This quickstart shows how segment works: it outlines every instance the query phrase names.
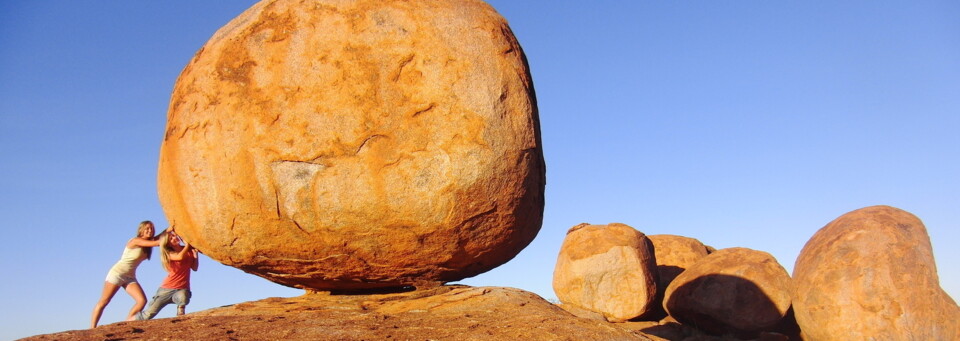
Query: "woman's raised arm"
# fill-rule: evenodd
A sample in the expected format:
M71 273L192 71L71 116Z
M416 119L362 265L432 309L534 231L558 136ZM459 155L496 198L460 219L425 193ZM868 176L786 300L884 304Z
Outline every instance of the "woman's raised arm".
M192 248L189 243L185 243L184 247L179 251L177 252L172 252L168 253L168 256L170 260L178 261L183 260L185 255L189 252L192 252Z
M127 248L138 247L155 247L160 245L160 240L154 240L136 237L127 242Z
M199 255L196 249L191 248L191 252L194 259L194 261L191 267L193 271L197 271L198 270L199 262ZM186 247L190 247L188 242Z

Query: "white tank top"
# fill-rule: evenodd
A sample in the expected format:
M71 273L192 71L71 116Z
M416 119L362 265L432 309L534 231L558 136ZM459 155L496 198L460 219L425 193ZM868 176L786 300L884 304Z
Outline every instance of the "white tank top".
M142 247L136 246L132 248L125 248L120 259L110 270L111 273L122 276L128 276L135 277L136 269L142 261L146 259L146 255L143 251Z

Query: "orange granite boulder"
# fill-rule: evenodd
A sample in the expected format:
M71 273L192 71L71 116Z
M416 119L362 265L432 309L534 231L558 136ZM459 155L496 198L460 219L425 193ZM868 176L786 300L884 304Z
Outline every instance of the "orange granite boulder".
M647 235L653 246L657 264L658 280L657 304L655 311L643 317L647 319L658 320L666 316L666 312L662 309L662 303L665 291L671 282L682 272L709 254L708 248L697 239L682 236L661 234L663 235Z
M593 225L582 223L570 229L562 244L553 276L553 288L563 307L570 306L576 311L578 307L601 314L610 322L622 322L642 315L650 311L657 303L655 299L657 284L656 262L651 244L644 234L625 224Z
M505 20L483 1L385 0L317 1L262 0L219 30L196 54L177 80L168 112L166 134L161 147L158 175L160 201L169 220L188 241L213 259L284 285L317 290L348 290L436 284L481 274L515 257L538 233L542 220L545 171L534 91L525 57Z
M796 262L793 274L795 281L794 314L806 340L960 340L960 310L952 298L941 289L929 237L923 224L917 217L905 211L890 206L872 206L847 213L823 227L805 245Z
M773 256L765 252L744 248L728 248L715 251L694 264L674 279L665 292L664 307L671 317L684 324L696 326L700 329L715 334L731 334L754 338L762 332L776 330L790 309L791 303L792 283L789 275Z
M654 248L659 276L659 285L662 291L681 273L709 254L707 247L697 239L674 235L649 235L648 237L653 244Z

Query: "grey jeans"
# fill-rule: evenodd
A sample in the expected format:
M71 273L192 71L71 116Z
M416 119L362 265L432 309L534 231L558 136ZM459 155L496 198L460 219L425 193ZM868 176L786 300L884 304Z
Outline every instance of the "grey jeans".
M156 316L159 311L168 304L173 303L180 307L188 304L192 295L191 291L187 289L175 289L159 288L146 309L138 313L136 317L137 320L146 320L151 319Z

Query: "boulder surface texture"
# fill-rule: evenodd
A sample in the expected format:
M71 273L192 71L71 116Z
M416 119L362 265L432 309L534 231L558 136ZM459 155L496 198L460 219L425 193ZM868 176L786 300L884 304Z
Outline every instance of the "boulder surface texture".
M659 320L667 315L662 304L666 288L682 272L709 254L707 247L697 239L682 236L661 234L661 235L647 235L653 246L657 265L658 277L656 304L653 311L645 315L640 319L653 320Z
M652 245L644 234L625 224L613 223L606 225L591 225L584 223L570 228L563 242L554 272L553 287L558 299L565 305L571 305L602 314L608 321L621 322L640 316L648 312L657 304L655 297L657 290L657 272Z
M312 1L264 0L253 6L215 33L182 72L173 91L159 163L158 182L160 199L169 221L186 240L213 259L288 286L319 290L356 290L414 285L430 286L480 274L510 260L536 236L542 223L545 171L534 92L525 58L506 21L487 4L477 0L318 0Z
M664 307L671 317L684 324L694 325L703 330L716 334L731 334L755 337L761 332L776 330L791 306L792 282L789 275L773 256L765 252L744 248L730 248L719 250L708 255L676 277L665 291Z
M940 287L930 241L923 223L915 216L905 211L890 206L872 206L847 213L823 227L805 245L796 262L793 276L796 283L794 302L794 313L806 340L960 340L960 310L954 301Z
M647 235L654 247L655 256L659 275L659 285L661 291L665 290L668 285L682 272L709 254L705 245L696 239L682 236L672 235Z

